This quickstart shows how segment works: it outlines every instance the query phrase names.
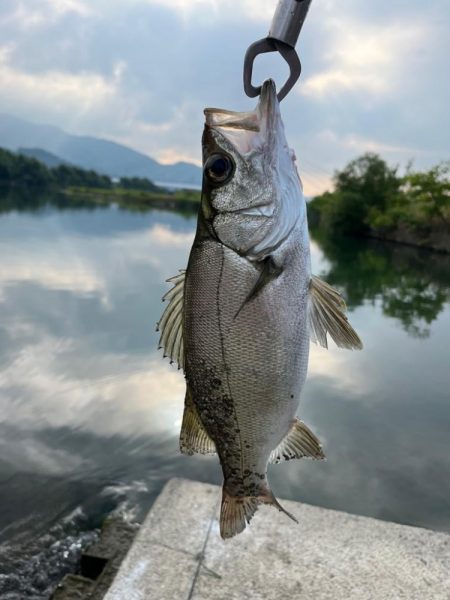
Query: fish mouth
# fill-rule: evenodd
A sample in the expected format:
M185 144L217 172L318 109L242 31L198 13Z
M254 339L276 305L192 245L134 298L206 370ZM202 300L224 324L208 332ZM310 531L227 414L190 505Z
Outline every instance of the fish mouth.
M277 126L281 118L275 83L271 78L263 83L257 107L252 111L240 112L217 108L206 108L204 112L206 125L218 131L233 145L240 154L247 154L252 151L268 144L270 146L274 140Z

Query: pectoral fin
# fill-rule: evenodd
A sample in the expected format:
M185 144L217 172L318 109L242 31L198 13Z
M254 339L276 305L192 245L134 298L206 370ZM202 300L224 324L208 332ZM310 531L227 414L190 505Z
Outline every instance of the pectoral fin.
M335 289L325 282L317 277L313 276L310 283L309 314L310 335L313 342L317 343L326 348L328 347L327 338L327 333L329 334L338 347L350 349L362 349L363 345L359 337L355 331L351 326L345 314L346 305L341 295Z
M179 368L184 368L183 320L183 306L185 271L180 271L180 274L169 279L167 281L173 283L173 287L163 296L163 301L168 301L168 305L165 309L161 318L157 325L157 331L161 332L159 343L159 347L164 349L164 356L169 356L172 362L177 361Z
M303 458L305 457L317 459L325 459L320 442L307 426L297 418L286 436L278 446L271 454L269 460L272 463L278 463L284 460L288 460L296 458Z
M249 293L237 312L235 318L238 316L244 306L253 300L263 289L267 285L281 274L283 270L282 267L276 264L272 256L268 256L260 263L261 267L259 276L254 286Z
M191 396L190 391L188 387L186 394L184 412L180 436L180 450L183 454L192 455L195 453L204 454L216 454L216 449L213 440L209 437L200 420Z

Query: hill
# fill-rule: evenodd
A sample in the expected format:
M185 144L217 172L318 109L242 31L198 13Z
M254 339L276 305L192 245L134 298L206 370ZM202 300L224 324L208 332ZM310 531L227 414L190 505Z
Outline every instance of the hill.
M36 159L44 164L49 168L53 168L62 165L67 165L71 164L57 156L40 148L19 148L17 152L27 157Z
M58 157L63 161L87 169L91 169L114 178L129 177L140 177L166 183L189 184L201 185L201 169L192 163L180 162L169 165L163 165L147 155L136 151L124 145L104 139L88 136L72 135L57 127L46 125L37 124L5 114L0 114L0 146L16 152L21 148L36 148L41 149Z

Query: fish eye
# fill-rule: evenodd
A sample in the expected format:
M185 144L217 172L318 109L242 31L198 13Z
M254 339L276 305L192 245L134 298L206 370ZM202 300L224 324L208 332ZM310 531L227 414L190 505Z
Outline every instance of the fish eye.
M218 184L226 183L230 178L234 170L234 164L231 158L225 154L212 154L206 161L204 169L204 173L206 177L211 183Z

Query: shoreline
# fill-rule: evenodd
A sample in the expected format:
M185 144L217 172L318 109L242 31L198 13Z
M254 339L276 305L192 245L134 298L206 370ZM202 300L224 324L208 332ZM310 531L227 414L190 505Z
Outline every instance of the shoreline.
M200 205L200 193L196 190L186 190L182 189L175 192L153 192L141 190L127 190L122 188L110 189L68 187L57 192L69 197L80 197L87 198L95 204L113 203L117 203L122 206L130 208L150 207L165 208L186 208L190 207L196 211Z
M437 254L446 256L450 255L450 233L448 234L449 242L443 245L431 245L423 242L419 239L415 240L408 238L397 237L395 232L389 234L373 231L365 233L364 232L352 234L342 234L334 236L322 228L315 226L309 228L311 237L314 237L314 233L319 233L319 239L331 239L336 241L343 237L347 239L372 240L384 242L406 247L414 248L419 250L423 250Z
M370 239L374 239L382 241L421 249L441 254L448 255L450 254L450 231L447 235L447 239L441 244L439 239L436 243L430 244L426 242L422 242L421 239L415 240L409 237L409 231L404 231L398 230L389 235L389 233L385 234L374 231L361 236ZM439 232L431 231L429 235L431 238L434 235L439 235Z

